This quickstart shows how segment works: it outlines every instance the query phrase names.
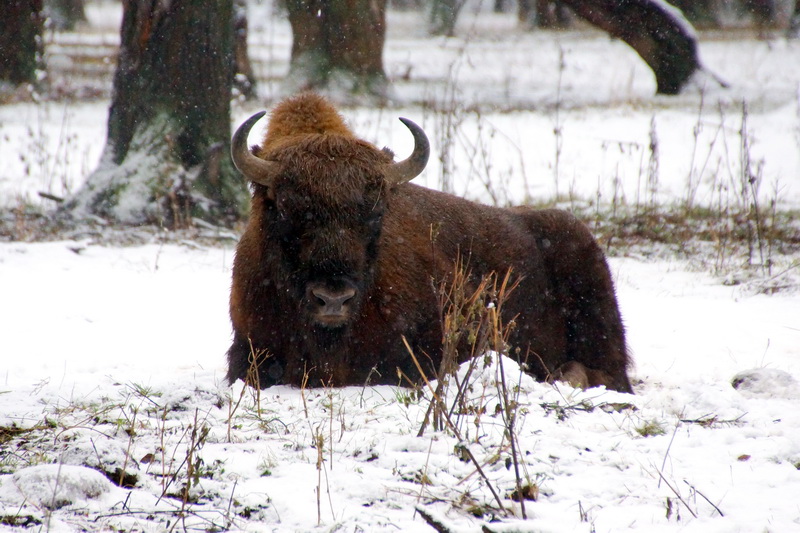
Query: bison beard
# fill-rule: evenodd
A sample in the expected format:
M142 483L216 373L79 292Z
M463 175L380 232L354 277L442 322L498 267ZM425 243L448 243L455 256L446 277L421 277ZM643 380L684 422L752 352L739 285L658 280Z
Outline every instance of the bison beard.
M530 373L539 380L563 379L584 386L600 386L631 393L627 372L629 358L611 277L604 256L588 229L569 213L557 210L505 209L482 205L407 183L422 171L429 156L428 141L420 127L402 118L414 137L416 149L408 159L394 163L391 151L381 150L353 135L335 109L319 95L307 93L283 101L272 112L264 142L251 153L246 144L250 129L263 113L252 116L234 135L231 151L236 166L252 184L252 208L248 225L238 245L234 262L230 310L235 339L228 353L228 381L242 380L262 388L277 384L333 386L398 383L398 370L413 379L422 379L402 341L403 336L434 376L441 358L442 332L437 287L451 279L459 257L468 259L472 283L494 273L503 276L510 268L520 282L502 309L505 320L516 319L509 343L527 357Z

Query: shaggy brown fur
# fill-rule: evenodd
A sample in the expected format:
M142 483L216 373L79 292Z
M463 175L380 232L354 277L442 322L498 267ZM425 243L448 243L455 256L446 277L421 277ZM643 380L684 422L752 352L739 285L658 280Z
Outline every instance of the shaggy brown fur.
M417 354L429 354L428 368L438 368L442 339L436 288L442 280L450 279L458 256L468 257L473 278L512 270L522 280L502 309L507 318L517 316L510 343L529 356L530 371L538 380L563 379L582 386L600 386L631 393L627 372L629 359L612 281L604 256L587 228L569 213L557 210L507 209L486 206L411 184L391 185L385 181L383 170L393 155L353 136L338 113L320 96L306 94L288 100L276 107L258 157L279 163L281 170L269 188L254 182L251 217L235 256L230 309L235 338L228 354L228 380L243 379L262 388L275 384L316 385L398 384L397 369L416 379L421 378L400 338L404 335ZM258 375L247 374L255 357Z

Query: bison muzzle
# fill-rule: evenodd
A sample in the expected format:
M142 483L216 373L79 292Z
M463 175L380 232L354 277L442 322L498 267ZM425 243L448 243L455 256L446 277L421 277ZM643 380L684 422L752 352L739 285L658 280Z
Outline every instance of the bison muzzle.
M461 263L469 265L469 283L476 284L487 276L513 273L519 283L502 307L503 317L516 323L507 342L526 360L528 371L539 380L563 379L585 387L603 385L614 390L632 392L627 373L629 358L611 276L602 252L587 227L566 211L487 206L408 183L425 169L430 150L425 131L409 120L401 119L414 137L414 153L400 162L392 154L356 137L328 101L311 92L284 100L272 112L263 142L251 150L247 145L248 133L265 112L257 113L239 127L232 139L232 160L252 186L251 214L234 259L230 311L235 338L228 353L228 381L242 380L262 388L276 384L333 386L399 383L398 375L422 379L407 349L413 350L433 377L441 359L443 332L439 294Z

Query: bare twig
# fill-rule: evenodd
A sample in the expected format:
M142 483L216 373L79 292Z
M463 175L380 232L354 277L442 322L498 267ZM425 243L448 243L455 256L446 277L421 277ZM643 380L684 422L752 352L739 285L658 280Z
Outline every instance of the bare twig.
M672 486L666 479L663 475L661 471L657 469L656 471L660 478L675 495L678 499L686 508L694 518L699 517L683 498L677 490L677 489Z
M498 361L502 388L501 393L501 397L503 404L503 415L510 445L515 475L516 490L523 520L527 518L525 503L525 499L523 495L518 456L516 446L516 440L514 424L515 423L517 406L512 404L509 399L502 359L503 355L498 355Z
M316 489L316 503L318 520L317 521L317 526L321 525L321 485L322 471L324 460L324 437L321 431L317 430L313 437L317 453L316 467L318 472L318 481Z
M665 452L661 467L661 472L664 469L669 455L670 451L672 445L678 429L681 426L679 422L675 427L669 443L667 448ZM661 484L661 479L659 479L658 488L660 488Z
M417 504L419 504L423 494L424 489L427 483L427 474L429 462L431 456L434 439L432 437L429 444L429 449L426 457L426 461L422 473L422 478L420 482L420 491L417 498Z
M698 494L710 504L717 512L722 518L724 515L717 505L715 504L707 497L694 486L686 480L684 481L694 492Z

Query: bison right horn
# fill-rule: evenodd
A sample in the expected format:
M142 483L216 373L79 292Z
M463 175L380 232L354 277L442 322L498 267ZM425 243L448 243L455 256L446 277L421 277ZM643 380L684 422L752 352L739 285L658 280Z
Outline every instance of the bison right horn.
M231 147L231 156L234 164L239 171L249 180L267 187L271 188L276 174L280 169L280 165L275 162L262 159L254 155L247 146L247 141L249 133L253 126L259 119L265 115L266 111L260 111L249 118L237 129L232 138Z
M415 145L412 154L406 159L399 162L393 163L386 168L385 175L387 181L393 184L397 185L405 183L411 180L420 174L424 169L428 161L430 153L430 147L428 139L423 129L411 120L404 118L399 119L411 131Z

